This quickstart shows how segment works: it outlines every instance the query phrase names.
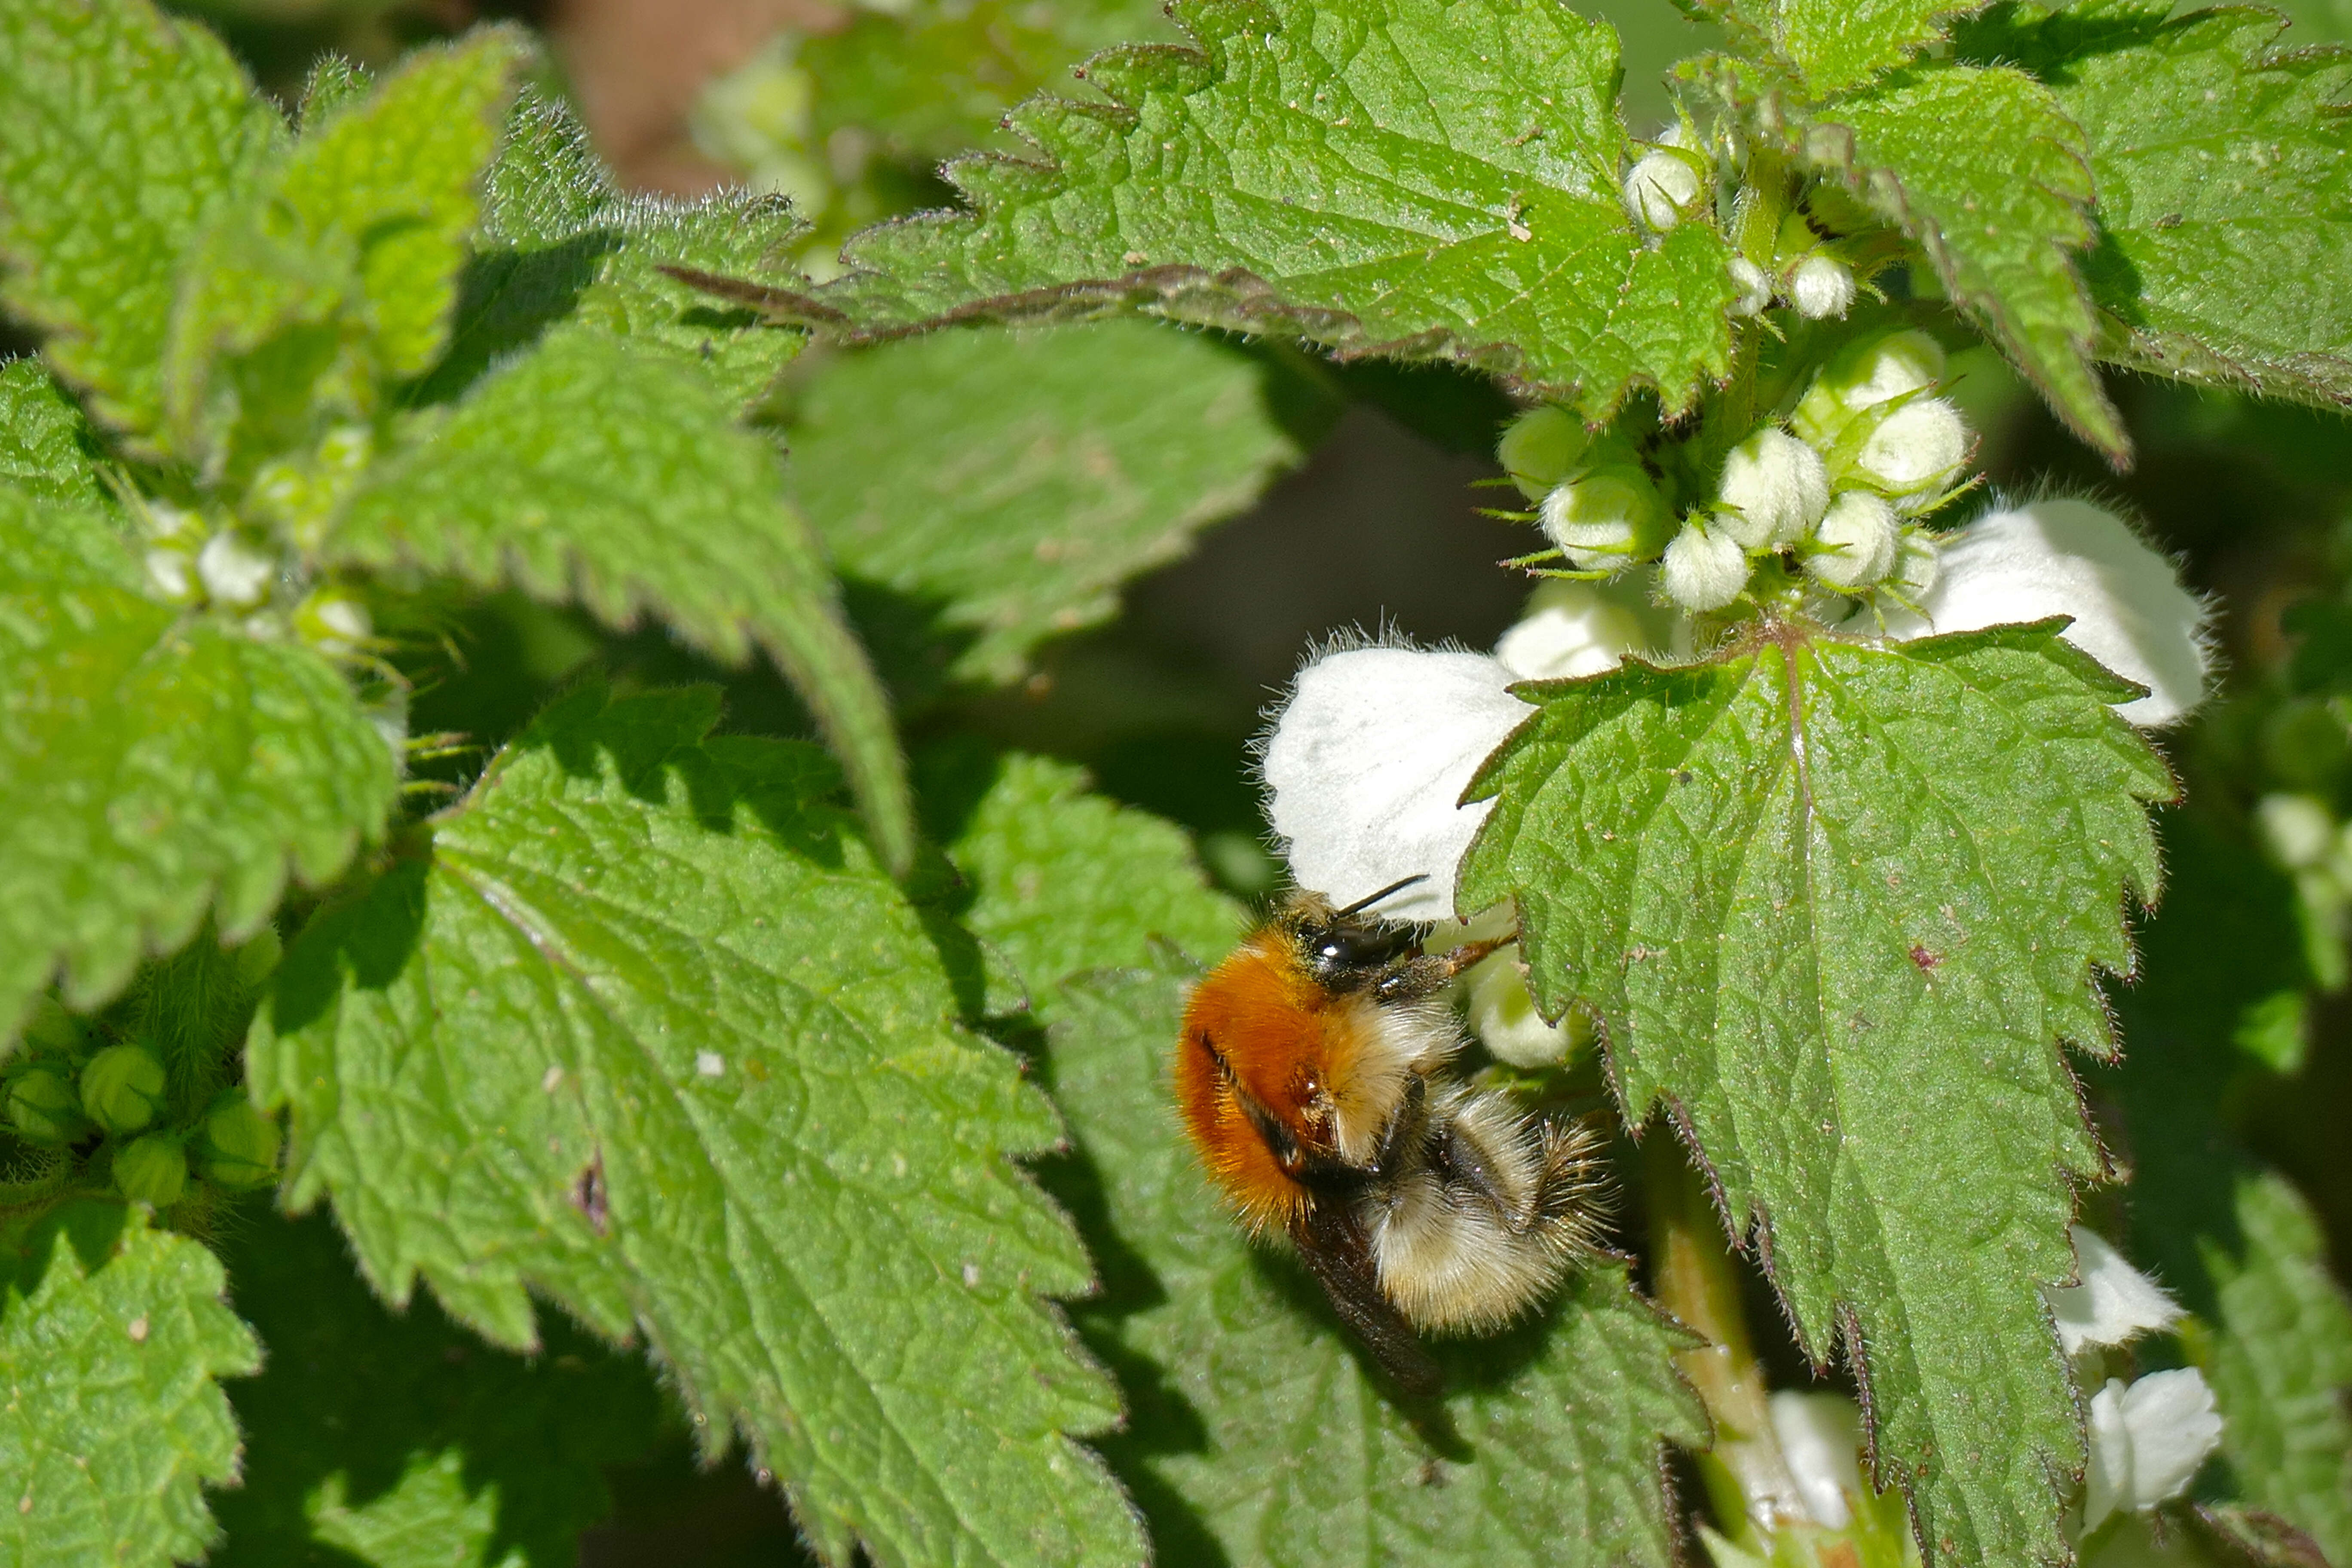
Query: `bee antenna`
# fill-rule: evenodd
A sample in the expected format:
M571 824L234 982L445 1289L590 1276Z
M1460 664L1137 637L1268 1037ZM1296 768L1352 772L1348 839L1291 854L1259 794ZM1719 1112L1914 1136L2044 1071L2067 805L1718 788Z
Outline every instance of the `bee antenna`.
M1423 873L1408 877L1392 883L1336 911L1335 918L1344 918L1360 913L1401 889L1429 879L1429 874Z

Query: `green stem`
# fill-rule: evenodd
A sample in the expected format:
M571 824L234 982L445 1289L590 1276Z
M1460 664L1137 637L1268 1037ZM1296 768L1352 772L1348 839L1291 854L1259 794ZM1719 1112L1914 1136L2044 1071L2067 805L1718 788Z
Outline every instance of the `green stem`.
M1645 1182L1653 1239L1653 1290L1659 1303L1707 1342L1676 1356L1677 1365L1697 1393L1712 1420L1717 1436L1712 1451L1696 1457L1719 1527L1735 1543L1759 1552L1769 1550L1762 1532L1810 1519L1770 1421L1766 1382L1744 1320L1738 1275L1706 1184L1673 1138L1655 1132L1644 1144Z

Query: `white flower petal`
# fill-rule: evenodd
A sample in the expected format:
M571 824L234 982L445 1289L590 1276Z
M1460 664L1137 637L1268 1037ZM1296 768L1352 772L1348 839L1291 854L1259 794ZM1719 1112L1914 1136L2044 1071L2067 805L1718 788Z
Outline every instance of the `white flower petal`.
M2091 1399L2089 1413L2089 1460L2085 1475L2083 1532L2085 1536L2116 1510L2149 1509L2181 1493L2220 1443L2222 1425L2212 1392L2194 1368L2154 1373L2126 1385L2113 1378Z
M1921 615L1893 609L1885 616L1887 636L1901 638L2039 620L2061 614L2075 617L2064 637L2112 671L2150 688L2150 696L2117 705L2121 716L2143 727L2168 724L2194 708L2204 693L2209 658L2201 638L2206 607L2180 584L2171 565L2115 515L2079 499L2052 499L1990 514L1943 540L1941 580L1919 603Z
M1811 1518L1816 1522L1830 1529L1844 1528L1852 1521L1851 1500L1864 1495L1857 1457L1861 1433L1858 1411L1851 1399L1836 1394L1782 1391L1769 1395L1769 1407L1775 1434Z
M1428 878L1382 901L1378 913L1398 920L1452 918L1458 862L1492 802L1460 808L1455 802L1482 762L1532 710L1504 689L1516 679L1501 661L1486 655L1377 647L1335 651L1302 670L1264 752L1263 770L1270 794L1269 815L1297 885L1345 905L1409 876Z
M2071 1356L2087 1345L2122 1345L2141 1332L2167 1331L2180 1319L2183 1310L2149 1278L2134 1268L2102 1237L2080 1225L2070 1226L2080 1283L2074 1286L2045 1289L2043 1295L2053 1310L2063 1351Z
M1546 584L1531 595L1526 615L1497 641L1494 654L1516 679L1575 679L1615 668L1629 652L1649 646L1638 604L1616 584L1557 580Z

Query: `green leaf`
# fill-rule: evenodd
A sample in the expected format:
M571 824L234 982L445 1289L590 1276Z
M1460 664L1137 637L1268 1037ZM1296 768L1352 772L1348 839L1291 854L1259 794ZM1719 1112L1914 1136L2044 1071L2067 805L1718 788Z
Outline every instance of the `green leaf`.
M2142 805L2173 791L2163 763L2105 704L2136 691L2058 639L2058 622L1879 647L1810 638L1790 628L1754 637L1710 663L1518 688L1539 709L1489 761L1470 792L1499 798L1465 861L1462 909L1515 897L1538 998L1552 1017L1581 995L1601 1011L1612 1072L1629 1122L1663 1100L1702 1152L1737 1230L1756 1239L1803 1343L1818 1358L1842 1339L1866 1387L1880 1477L1903 1481L1932 1563L2062 1561L2058 1484L2083 1462L2074 1393L2039 1290L2072 1276L2070 1187L2103 1167L2056 1042L2112 1049L2091 972L2131 969L2120 900L2154 892L2157 856Z
M2101 387L2093 357L2098 324L2074 254L2091 244L2094 184L2083 133L2048 88L2017 68L1938 64L1896 71L1861 90L1815 107L1792 99L1739 63L1718 57L1684 68L1685 79L1705 83L1744 115L1757 133L1780 144L1805 171L1841 184L1920 245L1950 298L1971 315L2080 437L2117 458L2128 454L2128 437Z
M1394 1405L1301 1268L1286 1258L1254 1251L1223 1213L1181 1136L1168 1100L1167 1064L1188 975L1164 967L1075 978L1055 997L1049 1080L1079 1147L1046 1176L1081 1215L1099 1216L1106 1295L1078 1311L1082 1330L1125 1377L1138 1405L1129 1431L1100 1445L1133 1487L1165 1560L1322 1565L1662 1565L1675 1561L1662 1444L1705 1446L1707 1422L1670 1359L1687 1342L1628 1289L1622 1266L1594 1265L1535 1321L1500 1338L1433 1345L1451 1389L1440 1410L1407 1412Z
M1244 331L1300 336L1347 353L1456 359L1605 416L1634 384L1654 385L1673 410L1728 369L1729 251L1708 224L1685 222L1651 247L1634 231L1618 188L1626 140L1614 108L1619 63L1614 34L1549 0L1191 1L1176 13L1201 49L1132 49L1098 57L1087 68L1111 105L1035 99L1013 121L1053 162L965 161L947 171L979 212L916 219L870 233L846 252L856 271L804 300L751 288L740 297L867 335L887 335L945 320L1089 315L1126 309Z
M519 35L494 28L458 47L421 50L379 87L310 130L250 199L208 232L187 266L165 353L165 413L177 448L194 462L212 462L238 425L254 426L265 451L290 446L326 413L372 414L378 384L420 376L442 353L469 235L478 218L478 184L491 156L522 48Z
M1036 643L1113 618L1125 580L1185 553L1198 531L1250 505L1275 475L1298 462L1338 409L1337 400L1278 367L1207 339L1143 323L1119 322L1044 332L940 333L845 355L813 377L793 408L788 482L852 587L863 620L907 650L896 660L918 691L948 679L1003 684L1019 679Z
M2352 305L2344 289L2304 282L2352 276L2352 138L2345 107L2352 96L2352 52L2336 47L2284 52L2276 47L2282 19L2267 8L2229 5L2165 20L2163 7L2119 5L2051 15L2004 5L1960 34L1969 53L2016 60L2042 77L2085 134L2105 237L2085 269L2096 301L2112 320L2108 354L2137 369L2342 407L2352 404Z
M75 402L57 384L39 360L23 359L0 364L0 483L33 499L97 510L110 505L110 496L92 468L93 437Z
M223 1303L223 1271L215 1257L197 1241L152 1229L120 1204L79 1203L0 1238L0 1476L8 1497L0 1510L0 1564L14 1568L100 1563L158 1567L197 1559L215 1534L199 1488L231 1480L237 1471L237 1433L217 1379L250 1373L259 1363L253 1337Z
M1820 97L1861 85L1880 73L1908 60L1924 47L1942 40L1948 18L1979 9L1986 0L1695 0L1693 7L1726 24L1733 39L1744 52L1769 57L1787 68L1812 97Z
M616 1340L640 1329L716 1445L738 1427L785 1488L820 1554L840 1563L861 1540L876 1562L1128 1563L1142 1550L1124 1500L1073 1437L1117 1419L1115 1394L1040 1296L1087 1289L1087 1261L1066 1225L1008 1159L1052 1145L1057 1121L1007 1053L953 1027L954 999L919 921L829 805L835 773L814 749L782 742L703 739L717 706L709 692L613 702L589 688L551 709L407 859L296 942L248 1047L248 1074L266 1100L292 1106L291 1197L299 1205L331 1194L369 1278L397 1304L422 1274L451 1313L507 1345L532 1342L532 1289Z
M846 765L888 861L903 868L912 851L911 807L885 693L842 617L829 573L808 526L785 499L773 450L760 437L735 425L723 397L700 373L664 352L584 327L566 327L483 381L455 408L415 423L407 452L373 471L349 502L320 550L326 560L380 567L406 563L493 585L509 581L541 598L578 600L607 624L624 628L650 608L695 644L730 662L761 647L791 679Z
M393 755L331 663L298 645L253 640L233 623L175 612L141 595L138 567L112 529L94 516L0 490L0 1027L10 1035L37 993L62 970L66 1005L87 1010L119 990L142 955L178 948L210 910L226 940L243 941L270 914L291 875L313 888L341 873L359 844L379 834L394 796Z
M2326 1244L2309 1205L2281 1177L2266 1175L2239 1180L2234 1199L2241 1245L2234 1250L2210 1237L2201 1244L2218 1295L2220 1317L2210 1371L2218 1401L2224 1415L2223 1450L2248 1501L2294 1523L2312 1536L2333 1562L2352 1557L2352 1305L2328 1272Z
M98 416L139 436L153 431L163 417L162 364L181 258L222 208L252 187L256 172L286 141L279 113L257 94L226 49L198 24L167 20L144 0L15 0L0 16L0 258L6 262L5 303L48 334L44 349L59 372L89 392Z
M641 1458L662 1427L661 1396L641 1364L605 1351L559 1320L548 1323L544 1353L529 1362L483 1345L424 1300L397 1314L386 1311L354 1273L346 1249L325 1215L295 1221L255 1215L222 1235L236 1301L268 1352L263 1372L229 1391L245 1440L242 1485L213 1500L226 1540L207 1559L210 1568L257 1568L356 1560L381 1568L498 1568L574 1562L579 1533L611 1510L600 1467Z

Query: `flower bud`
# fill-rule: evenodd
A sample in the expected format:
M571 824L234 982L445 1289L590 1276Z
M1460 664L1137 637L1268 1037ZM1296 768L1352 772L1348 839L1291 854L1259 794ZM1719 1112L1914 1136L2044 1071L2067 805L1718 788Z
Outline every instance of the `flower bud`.
M1590 570L1615 570L1654 554L1673 521L1648 475L1633 465L1612 465L1595 468L1577 479L1557 486L1546 495L1539 510L1542 529L1578 567Z
M1544 405L1520 414L1503 433L1497 453L1501 465L1529 500L1538 500L1572 473L1586 451L1590 437L1582 422L1568 411L1554 405Z
M1751 569L1748 558L1737 539L1721 527L1710 531L1703 522L1695 518L1681 530L1663 552L1660 586L1667 599L1692 612L1718 609L1735 601L1747 585Z
M1828 587L1853 592L1885 578L1895 561L1899 530L1895 510L1883 499L1863 491L1848 491L1839 496L1816 529L1815 541L1820 548L1806 556L1805 569Z
M158 598L168 604L185 605L196 603L204 596L195 568L195 556L189 551L167 545L159 545L145 552L143 562L149 584Z
M1898 545L1895 564L1883 584L1915 605L1932 592L1941 578L1941 558L1936 537L1916 527L1905 531Z
M250 609L268 598L270 584L278 569L275 557L249 543L234 531L225 531L208 540L196 558L196 571L209 596L233 608Z
M1699 174L1685 155L1661 148L1643 155L1623 181L1626 208L1650 228L1662 232L1677 226L1696 198L1700 189Z
M45 1068L36 1068L15 1076L7 1086L7 1111L10 1121L18 1135L31 1143L57 1145L73 1142L89 1130L73 1086L62 1074Z
M372 619L364 603L347 589L331 585L320 587L305 598L295 613L294 625L297 635L319 651L332 656L355 653L373 634Z
M1746 317L1759 314L1770 304L1773 295L1770 280L1762 268L1744 258L1734 258L1728 264L1729 274L1738 292L1729 308L1731 315Z
M1966 460L1969 444L1969 431L1957 408L1941 398L1918 398L1884 413L1856 455L1851 471L1895 499L1906 511L1920 510L1941 496Z
M1496 1058L1517 1068L1535 1068L1564 1062L1577 1042L1567 1019L1559 1025L1547 1024L1537 1009L1515 949L1505 949L1481 961L1467 973L1468 1015L1473 1032Z
M276 1181L280 1142L277 1124L256 1110L242 1089L231 1089L215 1100L203 1124L196 1152L199 1172L209 1180L229 1191L247 1191L268 1186Z
M122 1043L97 1053L84 1068L80 1076L79 1091L83 1110L107 1132L116 1134L133 1132L147 1126L165 1106L166 1077L163 1064L147 1047Z
M112 1173L116 1187L127 1197L163 1209L179 1201L185 1192L188 1172L186 1154L176 1140L165 1134L151 1134L136 1139L115 1152Z
M2336 826L2326 805L2310 796L2275 793L2263 796L2254 808L2255 822L2267 849L2284 870L2300 870L2318 866L2326 858L2336 841Z
M1939 343L1926 332L1915 329L1895 332L1854 345L1840 355L1822 379L1846 407L1856 409L1876 406L1935 386L1946 373L1946 356Z
M1843 318L1856 298L1856 282L1850 268L1832 257L1817 252L1802 258L1791 272L1789 293L1799 313L1809 320Z
M77 1048L82 1041L81 1025L53 996L44 995L36 1002L22 1031L23 1041L30 1047L68 1053Z
M1822 517L1830 499L1829 481L1823 461L1812 447L1769 425L1754 432L1727 457L1716 500L1723 514L1716 523L1748 550L1777 548L1794 543Z

